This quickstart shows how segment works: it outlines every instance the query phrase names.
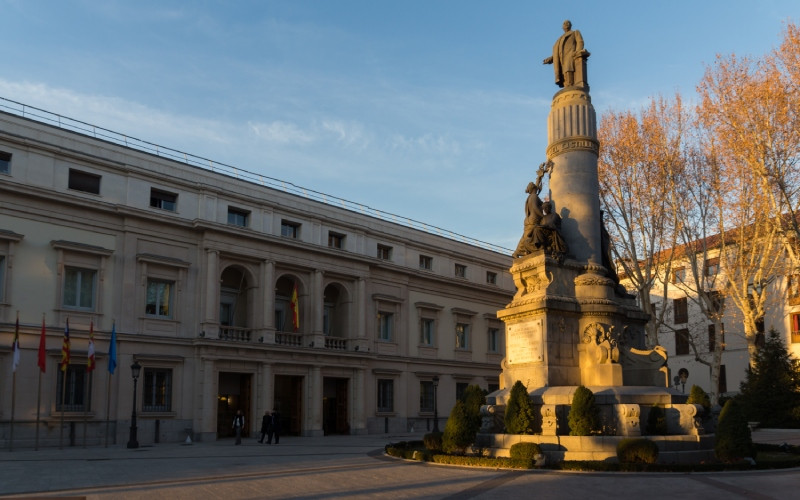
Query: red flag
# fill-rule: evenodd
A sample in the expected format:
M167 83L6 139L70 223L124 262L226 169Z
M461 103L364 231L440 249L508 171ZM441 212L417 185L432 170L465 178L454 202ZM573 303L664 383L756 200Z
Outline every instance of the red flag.
M66 372L68 367L70 363L70 347L69 328L68 317L65 326L64 335L62 343L61 357L60 368L62 372Z
M86 369L87 373L91 373L95 368L96 364L95 361L95 349L94 342L93 323L93 319L90 323L90 333L89 337L87 367Z
M42 374L46 372L46 334L45 319L43 314L42 324L38 354L38 365Z
M290 303L292 314L292 324L294 331L297 331L299 327L299 304L297 284L295 283L294 285Z

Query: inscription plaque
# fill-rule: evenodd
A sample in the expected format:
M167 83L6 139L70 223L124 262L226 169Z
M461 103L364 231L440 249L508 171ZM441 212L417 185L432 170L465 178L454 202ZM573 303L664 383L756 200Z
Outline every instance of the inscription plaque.
M538 319L531 321L507 325L507 362L510 364L543 362L543 319Z

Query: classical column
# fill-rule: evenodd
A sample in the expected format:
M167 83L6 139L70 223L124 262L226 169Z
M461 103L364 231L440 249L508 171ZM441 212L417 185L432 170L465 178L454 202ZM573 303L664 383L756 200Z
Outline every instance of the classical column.
M265 363L260 364L260 374L261 386L257 395L258 399L257 403L258 413L257 418L261 418L265 411L269 411L273 409L274 405L273 371L271 364ZM255 428L260 428L258 424Z
M206 250L206 273L205 300L204 323L209 323L214 324L218 323L219 305L219 285L220 281L219 264L219 252L216 250Z
M216 438L216 421L217 399L215 379L215 362L211 359L202 359L202 364L203 372L202 377L201 396L202 400L200 429L195 429L195 433L200 433L201 440L212 441Z
M309 376L307 380L307 389L308 396L307 401L308 413L309 417L308 422L308 427L304 434L311 436L320 436L324 434L322 422L323 417L322 413L323 397L323 378L321 373L321 369L318 365L309 368Z
M555 211L562 219L562 234L568 246L568 253L574 256L576 260L587 264L602 265L601 228L598 170L598 157L599 147L596 128L596 116L588 91L584 89L569 88L558 92L554 97L548 119L548 140L547 157L553 164L549 184L551 198L555 206Z
M275 265L273 261L267 260L261 261L261 301L262 313L260 330L263 337L263 342L269 344L274 344L275 328L274 320L275 314Z
M367 399L365 389L365 370L357 367L354 371L351 387L351 394L350 398L352 411L351 424L351 429L354 434L366 434L366 429L365 412Z

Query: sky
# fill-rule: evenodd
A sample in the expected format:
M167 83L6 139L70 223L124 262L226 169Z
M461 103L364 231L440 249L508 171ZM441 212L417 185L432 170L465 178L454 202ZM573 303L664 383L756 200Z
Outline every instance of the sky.
M0 0L0 62L0 97L39 108L131 136L415 220L501 247L514 249L523 228L525 188L545 159L547 114L556 91L552 67L543 65L567 18L581 32L590 55L587 72L592 101L599 117L608 110L640 109L651 97L680 95L691 103L700 78L718 54L759 57L779 45L786 22L800 23L800 2L794 0L549 1L475 0L48 0Z

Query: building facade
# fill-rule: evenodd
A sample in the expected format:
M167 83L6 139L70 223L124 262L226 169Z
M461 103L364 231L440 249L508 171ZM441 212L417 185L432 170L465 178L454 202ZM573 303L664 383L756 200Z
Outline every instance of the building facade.
M37 427L44 447L68 438L74 443L125 442L135 408L140 443L219 439L232 435L232 417L238 409L245 413L247 434L256 435L264 411L278 410L284 433L302 435L423 431L432 428L435 413L441 427L459 392L472 383L490 391L497 389L505 334L496 314L514 295L508 254L278 189L233 169L220 172L212 162L206 168L127 145L85 126L75 130L6 112L0 114L0 338L0 427L7 443L11 424L19 447L32 444ZM68 322L72 356L67 371L60 371L62 338ZM12 377L12 338L19 317L20 361ZM107 369L112 328L116 334L116 370L112 376ZM97 370L86 372L90 329L93 333ZM36 365L41 331L46 337L45 373ZM135 382L129 367L136 361L143 368Z
M723 306L722 327L722 336L716 334L716 326L702 312L690 289L681 283L692 283L691 264L679 261L672 265L671 275L658 278L669 281L666 297L656 292L662 289L659 284L651 292L651 302L660 312L666 307L664 324L659 330L659 344L667 349L672 382L677 389L688 393L692 385L697 385L707 392L730 396L739 392L741 383L745 380L749 359L748 350L741 313L732 299L725 299L724 293L718 294ZM800 275L773 276L767 283L767 302L763 321L758 323L760 343L774 329L795 358L800 358ZM722 355L718 387L712 386L710 364L717 341L722 341ZM699 272L720 274L719 283L725 282L719 267L719 258L712 253Z

